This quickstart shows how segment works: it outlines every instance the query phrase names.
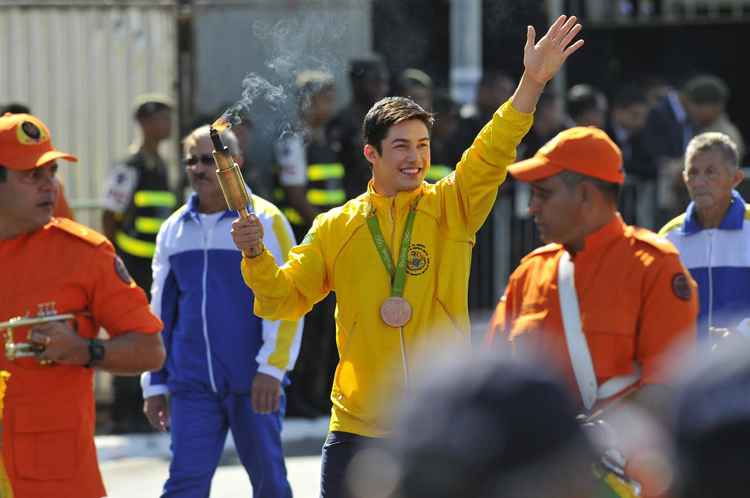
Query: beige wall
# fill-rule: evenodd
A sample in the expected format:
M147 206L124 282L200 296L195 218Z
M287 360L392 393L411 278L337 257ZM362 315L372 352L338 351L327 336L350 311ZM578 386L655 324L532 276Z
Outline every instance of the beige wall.
M0 1L0 104L15 101L27 104L50 128L55 146L79 156L81 162L69 168L63 163L60 170L68 198L79 221L98 229L100 212L97 208L108 172L114 162L128 153L128 145L137 140L131 105L139 93L158 92L172 97L176 73L174 15L173 2L137 2L119 1L116 7L105 1ZM166 144L163 153L174 159L175 144Z

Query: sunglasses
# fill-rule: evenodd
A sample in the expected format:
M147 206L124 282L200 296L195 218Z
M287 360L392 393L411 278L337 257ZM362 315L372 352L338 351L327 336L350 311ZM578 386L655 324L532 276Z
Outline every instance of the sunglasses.
M192 155L187 157L183 159L183 164L187 166L196 166L199 162L205 165L209 165L210 166L214 164L214 160L212 154L205 154L197 156Z

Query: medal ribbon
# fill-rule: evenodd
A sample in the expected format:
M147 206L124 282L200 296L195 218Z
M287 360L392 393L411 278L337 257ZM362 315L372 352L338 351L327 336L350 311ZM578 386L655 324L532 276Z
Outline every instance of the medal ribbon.
M387 247L374 210L367 216L367 223L375 245L382 261L391 278L391 297L402 297L405 285L408 249L412 233L413 225L416 213L416 209L419 198L410 208L403 234L400 246L400 250L397 264L395 268L392 259L391 255Z

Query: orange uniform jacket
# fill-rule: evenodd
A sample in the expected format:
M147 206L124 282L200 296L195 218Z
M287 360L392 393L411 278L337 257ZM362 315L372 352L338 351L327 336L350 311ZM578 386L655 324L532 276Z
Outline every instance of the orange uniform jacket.
M642 365L642 384L665 383L667 374L663 360L668 348L683 340L689 347L695 340L695 323L698 309L696 285L680 262L677 251L671 243L647 230L626 226L617 215L610 223L586 238L584 250L576 253L572 260L575 266L574 279L580 308L582 328L586 337L599 386L612 377L632 373L634 360ZM511 276L505 294L496 308L487 337L489 343L509 341L514 350L542 355L562 372L574 393L578 392L565 339L557 287L557 266L564 249L558 244L549 244L529 254Z
M0 240L0 322L15 316L75 313L78 335L93 339L101 325L113 337L132 331L158 334L163 324L150 312L144 292L133 283L105 237L68 219L54 218L43 229L8 240ZM8 370L11 374L5 399L3 455L16 498L100 498L106 494L99 471L93 437L95 424L92 369L79 366L42 366L36 360L24 358L9 362L3 354L0 358L0 370ZM17 328L14 332L16 342L25 342L29 330Z

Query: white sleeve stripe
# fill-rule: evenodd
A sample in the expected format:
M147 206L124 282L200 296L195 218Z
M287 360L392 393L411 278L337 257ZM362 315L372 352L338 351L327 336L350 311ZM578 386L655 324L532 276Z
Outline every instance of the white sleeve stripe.
M178 220L183 210L181 209L171 215L169 219L162 225L157 235L156 244L156 250L152 262L152 268L153 280L151 290L151 309L158 317L162 318L162 297L166 280L171 270L167 248L167 242L171 235L171 229L175 221Z
M300 319L296 322L263 320L263 333L264 343L256 358L262 368L270 367L278 369L291 370L295 364L300 347L301 337L304 320ZM265 212L263 217L265 232L264 243L279 265L283 264L294 242L294 237L291 227L284 217L276 209L272 213L270 209Z

